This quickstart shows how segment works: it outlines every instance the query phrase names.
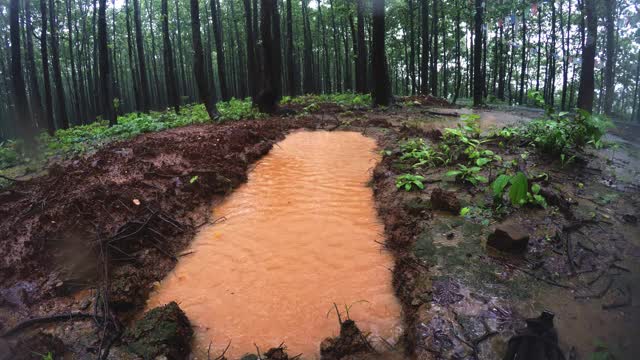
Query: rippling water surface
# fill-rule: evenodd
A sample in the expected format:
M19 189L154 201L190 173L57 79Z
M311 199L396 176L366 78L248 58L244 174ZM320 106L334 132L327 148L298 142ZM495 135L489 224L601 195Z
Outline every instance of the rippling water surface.
M363 331L370 331L374 337L395 338L400 332L400 307L392 292L391 277L392 259L375 241L383 241L383 228L376 216L371 188L367 186L373 168L379 160L374 140L355 132L296 132L288 136L260 161L249 175L249 180L214 209L213 218L226 217L226 221L203 228L188 250L196 252L182 258L175 269L162 283L149 301L150 308L176 299L195 327L197 353L206 359L206 350L211 340L213 359L232 341L226 357L236 358L247 352L255 352L254 342L263 352L284 342L292 356L303 352L306 358L316 358L322 338L339 333L335 313L328 313L336 302L343 310L345 304L354 304L349 313Z

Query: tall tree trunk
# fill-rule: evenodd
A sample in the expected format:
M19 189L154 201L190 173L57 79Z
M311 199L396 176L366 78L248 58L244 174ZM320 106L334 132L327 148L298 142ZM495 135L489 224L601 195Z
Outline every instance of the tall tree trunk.
M364 0L356 0L357 8L357 35L356 72L356 92L361 93L367 93L367 69L368 65L367 56L367 50L365 38L364 9Z
M538 29L537 52L537 58L536 83L536 91L539 91L540 77L541 52L542 45L541 41L542 21L542 9L541 7L538 11L538 17L537 21L538 25Z
M203 50L201 36L199 5L198 0L190 0L190 10L192 34L192 42L194 54L193 63L195 80L198 88L200 102L204 104L211 120L216 119L218 115L215 103L210 95L207 81L205 75L205 67Z
M162 92L160 89L160 81L157 69L156 52L156 48L154 26L153 3L149 0L146 1L148 20L149 18L149 26L151 45L151 51L150 56L152 65L153 77L153 84L150 84L152 92L155 94L152 102L157 109L160 104L164 103L163 98Z
M69 123L66 110L66 103L61 70L59 51L59 41L57 33L58 26L57 22L57 18L54 5L54 0L49 0L49 21L51 24L51 35L52 61L54 81L56 89L56 117L63 129L67 129L69 127Z
M482 62L480 61L482 49L482 35L483 13L483 0L475 0L475 9L474 24L475 40L473 52L474 61L473 66L474 75L473 80L473 106L481 106L483 103L483 90L484 86L483 81L483 73L481 67Z
M372 0L372 7L373 28L372 39L372 65L373 85L372 94L374 105L379 106L388 106L391 102L391 91L386 61L385 42L385 0Z
M104 118L108 120L110 125L116 125L116 118L113 106L112 84L111 73L109 63L109 51L107 35L106 1L107 0L99 0L98 21L98 31L100 75L100 79L102 98L102 106Z
M273 74L273 86L277 102L282 98L283 91L282 80L282 66L281 37L280 14L278 4L278 0L270 0L273 1L271 8L271 14L272 50L272 63L271 70Z
M260 112L271 114L276 111L277 91L275 88L275 71L276 65L274 61L274 52L279 50L274 47L273 31L273 18L277 13L274 8L277 0L261 0L261 22L260 22L262 46L262 54L261 58L263 59L261 73L261 88L258 95L254 101Z
M175 68L171 43L169 32L168 13L168 0L161 0L161 12L162 24L163 46L164 64L165 76L165 82L169 105L173 107L176 113L179 113L180 98L178 94L175 73Z
M456 8L455 23L456 44L455 42L456 59L455 87L452 103L456 103L460 91L462 74L461 73L461 29L460 25L461 19L461 10L459 6L458 0L455 0L454 8Z
M326 30L322 14L322 9L321 5L320 0L317 0L318 12L318 28L321 29L321 33L323 48L323 73L325 92L330 93L332 92L331 78L331 74L329 60L329 53L327 41L326 36Z
M429 93L428 71L429 71L429 55L430 51L429 36L428 11L428 0L421 0L421 17L422 27L421 31L422 39L422 47L421 70L422 77L421 80L421 86L420 90L421 94L426 95Z
M140 89L140 82L136 64L137 60L133 52L132 37L130 21L130 15L129 0L125 0L126 22L127 40L128 52L128 56L131 73L133 89L134 93L135 101L133 108L136 110L140 109L143 102L142 95Z
M556 17L555 0L551 0L550 3L552 15L551 22L551 43L550 48L551 54L548 59L549 63L549 74L547 80L547 96L546 103L551 106L555 105L554 104L555 98L555 86L556 64L557 49L556 48Z
M352 54L349 50L349 33L346 16L342 25L343 31L344 61L344 85L345 91L350 91L353 89L352 76L352 62L351 60ZM352 30L351 34L355 33Z
M11 45L11 75L15 109L15 121L19 136L25 140L28 152L34 151L33 144L33 132L32 121L28 102L25 83L22 71L23 71L21 58L19 12L20 11L19 0L11 0L9 6L9 21Z
M301 0L303 23L303 46L304 50L303 63L303 93L307 94L315 92L315 89L313 73L313 58L312 43L308 12L308 0Z
M297 72L295 60L295 49L293 31L292 0L287 0L286 6L287 22L286 21L287 43L286 51L287 63L287 71L286 78L288 93L291 97L297 95L297 88L296 74Z
M256 54L254 50L255 42L253 23L252 19L251 0L244 0L243 3L244 3L246 26L245 30L246 34L247 62L247 69L249 89L250 96L255 99L257 92L257 88L256 84L257 78L257 67Z
M616 0L604 0L605 10L605 14L606 60L604 75L604 88L605 90L603 112L608 115L612 115L612 109L615 92L615 50L615 26L616 4Z
M570 46L571 17L571 0L568 0L568 12L566 24L566 34L565 38L566 42L563 42L563 77L562 92L561 109L564 110L568 109L566 101L567 101L568 72L569 68ZM562 16L561 18L561 25L562 23Z
M342 92L344 89L342 81L341 68L340 54L339 49L339 43L338 38L339 34L336 21L335 14L335 9L333 4L333 0L329 0L331 20L333 32L333 46L335 71L336 87L336 92Z
M247 69L245 54L244 50L240 44L241 44L240 38L237 18L236 16L234 2L230 1L228 4L231 12L231 16L233 20L234 38L237 50L239 62L239 91L240 97L244 99L247 95L248 91L247 86L247 76L245 72Z
M636 68L634 97L633 100L632 121L640 122L640 51L638 51L638 56Z
M53 135L56 128L54 120L51 83L50 79L48 51L47 32L47 0L40 0L40 7L42 23L40 42L41 46L41 54L43 78L44 87L45 109L43 117L47 125L47 130L49 135Z
M185 97L188 93L187 80L185 66L185 59L183 51L182 38L182 30L180 13L179 8L179 0L175 0L176 16L176 22L177 32L178 40L177 38L178 48L178 53L180 69L181 81L181 94Z
M213 24L213 33L216 45L216 53L218 73L218 77L222 101L228 101L230 97L227 86L225 58L224 52L222 27L220 18L221 14L220 8L217 0L210 0L211 13Z
M31 5L30 0L25 0L26 37L27 57L27 65L31 90L31 103L32 115L34 118L34 122L42 129L46 129L47 125L43 117L42 99L38 82L33 43L33 28L31 14Z
M591 113L593 109L595 81L594 75L597 35L597 17L595 0L583 0L584 14L586 18L586 40L582 54L582 66L580 74L580 85L578 94L577 107Z
M432 30L432 43L433 45L432 50L433 52L431 58L431 73L430 78L431 84L431 92L434 96L438 96L438 58L439 54L438 45L438 0L434 0L433 3Z
M520 86L519 103L524 105L524 93L526 74L526 50L527 46L526 37L526 30L527 32L525 15L526 9L526 4L524 0L523 0L522 25L522 38L521 67L520 82Z
M74 51L75 45L73 41L72 14L71 10L72 6L72 0L66 0L67 20L69 47L69 57L71 68L71 74L73 87L73 91L76 98L74 102L74 114L73 118L76 125L84 122L80 118L80 104L79 94L80 94L78 81L76 73L76 66L75 62Z
M408 33L409 32L410 51L409 60L409 72L411 79L411 94L415 95L417 88L416 80L415 59L416 50L415 47L414 17L414 0L408 0L408 13L409 17L408 21L409 27Z
M447 61L448 63L447 54L446 31L446 21L444 9L444 5L441 8L441 18L442 40L442 56L443 60L442 65L442 88L441 97L446 98L448 97L448 86ZM485 73L486 71L486 38L485 36L484 48L485 56L484 63Z
M139 0L133 0L134 12L135 35L137 48L138 62L138 66L140 78L141 98L140 109L145 113L149 112L151 102L149 94L149 86L147 76L146 61L144 51L144 45L142 31L141 18Z

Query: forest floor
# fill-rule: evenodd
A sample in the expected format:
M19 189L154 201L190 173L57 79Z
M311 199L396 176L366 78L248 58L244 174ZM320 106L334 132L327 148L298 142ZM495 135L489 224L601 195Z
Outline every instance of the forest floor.
M180 310L170 306L140 317L150 291L175 265L200 226L217 221L209 218L210 208L245 181L253 163L268 152L274 144L295 129L353 130L376 138L384 158L374 170L372 183L379 216L385 227L387 249L394 255L393 286L403 309L404 337L387 349L370 349L349 322L342 323L341 336L323 344L323 358L462 358L502 359L510 338L526 325L524 319L536 317L546 308L554 313L560 348L567 358L584 359L595 353L629 359L640 351L635 332L640 321L640 233L638 222L640 203L640 145L632 129L615 130L606 136L618 146L581 152L571 162L543 156L521 142L490 135L494 128L510 127L542 115L537 109L479 109L482 146L526 173L550 206L493 207L489 186L457 181L446 174L454 165L415 168L402 159L408 139L432 146L442 143L444 128L454 128L470 110L448 106L435 98L404 98L403 105L376 110L325 103L287 107L300 115L218 124L193 125L149 134L105 145L96 152L48 165L46 174L18 182L0 191L0 335L0 357L26 359L37 353L74 354L78 358L151 358L163 354L170 358L187 358L191 329ZM486 242L497 227L529 236L527 251L497 251ZM424 189L398 189L397 178L406 173L421 175ZM277 347L262 356L271 359L287 359ZM488 166L479 172L493 181L498 169ZM212 358L218 358L223 349L212 349Z

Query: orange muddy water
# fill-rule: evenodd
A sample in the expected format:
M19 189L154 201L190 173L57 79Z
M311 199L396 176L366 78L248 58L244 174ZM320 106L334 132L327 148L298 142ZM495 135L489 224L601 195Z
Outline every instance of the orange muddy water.
M400 334L400 307L392 291L391 278L392 259L375 241L383 241L383 227L377 218L372 191L367 185L373 168L379 160L374 140L355 132L294 132L272 149L250 173L248 181L213 210L213 219L227 218L201 230L189 250L195 253L182 258L174 270L158 287L147 304L152 307L176 300L195 326L195 352L198 358L205 358L210 340L213 359L232 341L226 357L236 358L248 352L255 352L254 342L263 352L284 342L292 356L302 352L305 358L319 357L319 344L325 337L336 335L339 330L335 312L331 312L334 301L344 310L344 305L354 304L349 313L364 332L371 332L373 340L382 338L393 343Z

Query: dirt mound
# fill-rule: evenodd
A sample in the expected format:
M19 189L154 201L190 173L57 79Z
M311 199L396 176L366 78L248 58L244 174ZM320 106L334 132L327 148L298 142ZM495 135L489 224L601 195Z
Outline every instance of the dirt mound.
M448 107L452 105L446 100L447 99L432 96L432 95L417 95L413 96L406 96L401 99L406 102L411 102L418 103L423 106L429 106Z
M131 140L111 144L90 156L73 159L65 164L52 166L46 176L19 183L0 194L0 235L0 252L4 255L0 260L0 281L7 287L17 280L37 280L38 290L54 296L71 290L66 283L91 283L96 261L93 246L104 238L115 255L112 262L118 265L127 264L126 269L113 271L116 298L118 291L118 277L139 276L136 284L127 281L121 290L160 279L173 267L176 255L186 244L194 228L205 221L211 201L217 195L223 195L246 180L247 166L269 151L273 143L281 138L289 129L307 127L318 124L310 119L269 119L265 120L218 125L192 126L143 135ZM29 293L28 297L35 298L45 294Z

